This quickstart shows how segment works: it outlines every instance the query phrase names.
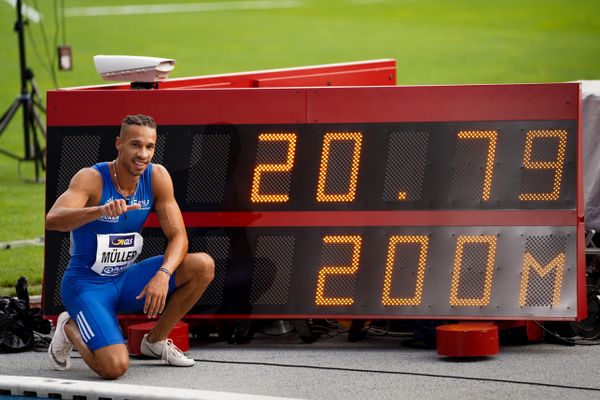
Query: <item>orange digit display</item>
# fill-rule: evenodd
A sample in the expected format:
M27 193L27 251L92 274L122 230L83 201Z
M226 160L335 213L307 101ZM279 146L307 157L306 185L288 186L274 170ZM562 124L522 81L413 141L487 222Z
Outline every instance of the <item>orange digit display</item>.
M352 202L355 198L360 160L362 141L362 132L330 132L325 134L323 144L319 173L316 198L318 202ZM347 190L345 193L326 193L326 184L329 171L331 168L335 169L339 166L330 166L330 155L332 143L338 141L350 141L354 142L353 151Z
M326 266L320 269L318 275L315 302L318 305L352 305L355 300L351 297L325 297L326 276L331 275L353 275L358 271L360 259L362 236L326 236L322 238L324 244L347 244L352 245L352 256L351 265L347 266Z
M490 196L496 149L497 137L497 132L492 130L488 131L460 131L458 134L459 139L467 140L478 139L487 139L489 143L486 161L486 167L485 171L482 196L481 199L485 201L489 200Z
M102 172L114 157L114 140L125 112L147 110L159 125L152 162L169 172L173 184L172 196L177 203L189 241L189 251L207 253L214 261L215 277L190 310L190 318L238 320L439 320L574 321L586 318L587 301L593 306L597 300L586 292L597 276L588 273L592 231L600 222L593 195L584 197L584 178L591 187L588 140L582 114L584 106L581 83L538 83L507 85L456 85L396 86L392 59L353 63L207 77L156 84L154 90L131 90L137 85L121 85L115 90L60 90L49 92L45 151L46 171L45 213L61 197L78 169L92 167ZM71 238L68 232L45 230L44 315L51 318L64 311L60 292L62 277L72 265L93 260L92 252L70 260ZM138 224L149 257L168 252L161 213L141 191L136 198L144 207L124 224ZM296 324L303 339L313 324ZM90 104L103 112L89 114ZM359 324L354 324L351 334L360 333Z
M255 203L260 202L287 202L290 196L286 193L274 194L263 194L260 190L262 173L290 172L294 166L294 162L296 143L296 133L263 133L258 136L259 142L288 142L286 162L278 164L258 164L254 169L251 194L251 201Z
M565 264L565 253L559 253L556 257L545 266L541 265L532 254L526 251L524 258L519 299L519 305L522 307L526 305L527 296L529 287L529 283L531 272L534 271L538 276L542 278L549 274L552 270L556 271L554 282L552 300L551 304L556 307L560 302L560 296L562 283L563 271Z
M382 304L391 306L406 305L420 305L422 296L429 240L428 236L391 236L389 242L384 282L384 286L382 300ZM415 284L414 296L407 298L399 298L391 297L391 290L395 260L397 246L402 244L419 244L420 246L418 266Z
M452 275L450 302L451 306L485 306L489 304L490 299L493 275L494 269L497 237L490 235L488 236L459 236L457 242L456 253ZM479 298L460 298L458 293L461 281L461 277L463 270L463 264L464 248L466 244L476 244L483 243L488 245L488 249L486 253L485 268L485 274L483 288L483 295Z
M523 162L524 169L531 169L554 170L554 177L552 191L548 193L521 193L518 198L523 201L553 201L558 199L560 194L566 150L567 138L567 130L532 130L527 132ZM535 138L559 138L555 161L531 161L534 142Z

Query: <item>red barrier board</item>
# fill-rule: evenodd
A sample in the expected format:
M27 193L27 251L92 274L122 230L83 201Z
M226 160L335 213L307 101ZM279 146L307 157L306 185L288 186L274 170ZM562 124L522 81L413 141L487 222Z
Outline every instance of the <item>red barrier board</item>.
M209 318L401 318L573 320L585 316L585 265L583 257L583 219L579 84L484 85L388 87L327 87L199 89L173 88L145 91L104 89L55 91L48 94L48 145L47 210L68 185L69 179L78 169L114 157L114 138L124 114L145 113L157 119L159 136L154 162L164 164L173 176L177 198L184 215L192 251L206 251L216 260L216 278L188 317ZM44 314L55 314L62 308L57 288L68 259L68 235L47 231L44 295ZM154 215L146 223L144 257L162 253L166 244ZM285 77L256 78L265 86L279 82L312 81L296 71ZM349 78L351 71L331 71Z

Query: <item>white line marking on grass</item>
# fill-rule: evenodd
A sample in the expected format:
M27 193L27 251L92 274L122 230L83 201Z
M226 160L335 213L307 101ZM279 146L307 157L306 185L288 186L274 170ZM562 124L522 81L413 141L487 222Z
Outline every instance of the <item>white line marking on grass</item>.
M410 3L432 1L430 0L349 0L349 3L356 5L365 5L374 4L393 3L405 3L412 2Z
M24 15L30 20L35 23L39 23L41 21L42 17L40 13L37 10L22 3L21 10L23 15ZM16 7L16 0L5 0L6 2L14 7Z
M111 16L117 15L153 14L176 13L201 12L241 10L276 9L287 8L291 8L299 6L301 2L297 0L257 0L255 1L241 1L219 2L197 3L164 4L146 5L103 6L93 7L70 7L65 9L65 15L71 17Z

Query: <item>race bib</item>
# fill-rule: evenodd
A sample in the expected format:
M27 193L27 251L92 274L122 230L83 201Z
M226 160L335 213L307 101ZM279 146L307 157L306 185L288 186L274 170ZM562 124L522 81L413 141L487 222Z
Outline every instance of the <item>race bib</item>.
M139 233L135 233L112 234L97 234L97 249L96 260L91 269L102 276L115 276L120 274L126 270L131 265L132 265L141 253L143 245L143 238Z

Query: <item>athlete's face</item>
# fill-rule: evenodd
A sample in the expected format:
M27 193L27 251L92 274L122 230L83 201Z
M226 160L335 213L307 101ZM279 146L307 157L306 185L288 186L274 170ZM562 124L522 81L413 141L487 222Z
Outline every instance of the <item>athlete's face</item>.
M118 152L118 162L125 167L128 172L135 176L141 176L150 162L154 154L157 134L155 129L149 127L136 125L127 125L116 140L116 145Z

